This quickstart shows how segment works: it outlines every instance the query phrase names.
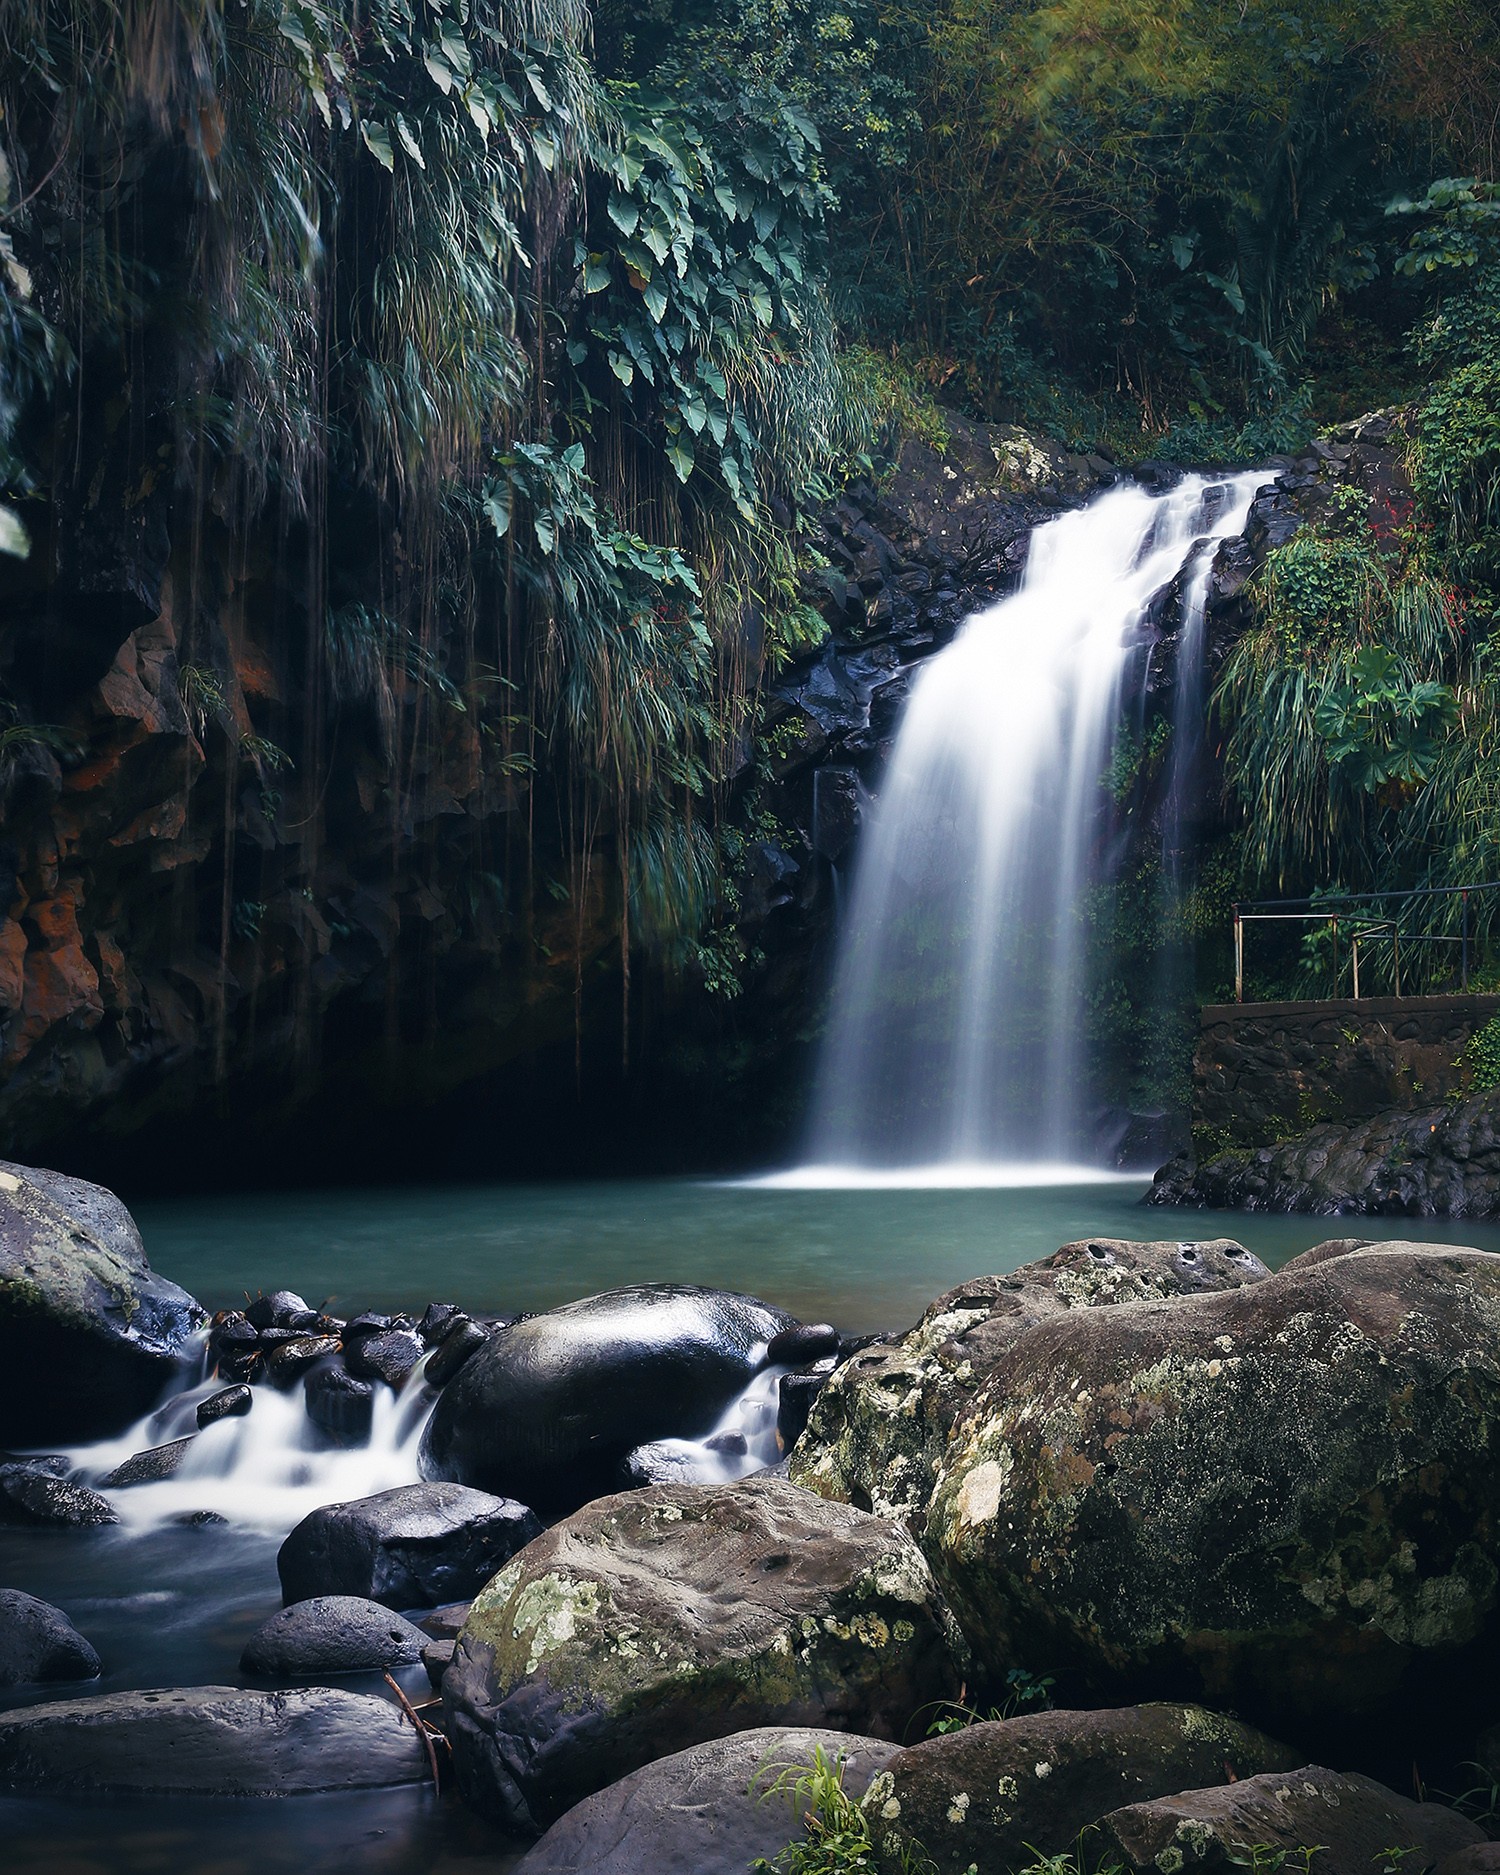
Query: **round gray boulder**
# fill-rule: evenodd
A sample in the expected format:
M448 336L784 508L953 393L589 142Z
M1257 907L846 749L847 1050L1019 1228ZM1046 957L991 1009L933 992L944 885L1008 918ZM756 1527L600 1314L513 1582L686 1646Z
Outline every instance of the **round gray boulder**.
M748 1296L684 1285L644 1285L593 1296L499 1329L471 1354L443 1392L424 1435L421 1458L424 1476L455 1479L537 1505L550 1513L564 1512L613 1489L616 1466L634 1448L660 1439L696 1437L710 1431L725 1407L765 1364L769 1341L794 1322L785 1312Z
M328 1595L299 1602L274 1614L253 1634L240 1659L243 1671L267 1677L308 1677L373 1670L418 1662L429 1636L399 1614L373 1600L347 1595Z
M52 1441L84 1441L117 1433L147 1411L184 1367L207 1316L188 1293L150 1271L134 1222L120 1200L104 1188L56 1173L0 1161L0 1421L9 1442L23 1446Z
M98 1654L60 1609L20 1591L0 1588L0 1687L54 1681L85 1680L97 1677L101 1670Z
M844 1790L855 1800L898 1752L890 1741L826 1730L767 1727L738 1732L654 1761L579 1803L550 1828L521 1861L515 1875L741 1875L760 1858L770 1860L805 1833L800 1807L788 1783L773 1789L783 1767L809 1765L816 1749L843 1768Z

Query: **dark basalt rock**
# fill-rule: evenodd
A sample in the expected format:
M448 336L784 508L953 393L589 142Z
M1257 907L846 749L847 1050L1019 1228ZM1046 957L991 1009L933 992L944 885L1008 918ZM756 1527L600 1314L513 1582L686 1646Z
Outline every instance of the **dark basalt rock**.
M1336 1722L1341 1740L1377 1737L1394 1762L1429 1744L1434 1715L1457 1725L1482 1682L1500 1624L1500 1475L1493 1463L1493 1431L1500 1409L1500 1259L1472 1250L1413 1244L1314 1251L1249 1289L1121 1308L1068 1311L1037 1322L1000 1352L975 1403L953 1431L926 1523L925 1546L979 1657L997 1671L1024 1649L1076 1686L1108 1699L1179 1690L1299 1735L1316 1722Z
M248 1304L244 1312L248 1322L258 1330L300 1328L315 1320L317 1315L300 1296L288 1289L258 1296Z
M426 1349L421 1337L410 1328L394 1328L389 1330L359 1337L347 1349L346 1362L351 1372L358 1377L377 1379L398 1391Z
M854 1799L897 1752L889 1741L830 1730L768 1727L744 1731L694 1746L648 1764L584 1800L554 1824L521 1860L515 1875L741 1875L761 1858L771 1859L805 1833L800 1807L792 1791L769 1792L781 1765L810 1763L816 1749L843 1768L843 1790Z
M610 1489L619 1461L637 1446L665 1438L699 1436L711 1430L724 1408L764 1363L766 1343L793 1322L784 1312L750 1297L690 1286L650 1285L613 1290L519 1322L492 1333L444 1390L423 1437L421 1459L424 1476L455 1478L555 1510L571 1508Z
M428 1362L424 1375L429 1384L438 1388L445 1387L469 1358L483 1346L488 1337L485 1328L460 1313L447 1324L441 1340Z
M1128 1869L1160 1875L1163 1870L1186 1871L1242 1865L1247 1845L1267 1845L1269 1854L1290 1854L1317 1844L1316 1864L1325 1875L1370 1875L1395 1846L1407 1854L1415 1868L1427 1868L1445 1856L1481 1845L1484 1835L1477 1825L1446 1805L1414 1802L1361 1775L1307 1765L1288 1774L1262 1775L1212 1789L1194 1789L1117 1809L1102 1820L1105 1855L1112 1849Z
M429 1348L435 1346L444 1339L461 1312L455 1303L430 1303L416 1327L424 1343Z
M305 1393L308 1416L325 1431L348 1443L361 1443L369 1438L373 1412L374 1382L352 1376L341 1362L331 1361L317 1368L308 1378Z
M265 1797L415 1783L429 1776L425 1752L396 1704L386 1699L322 1686L274 1693L209 1685L192 1688L115 1693L38 1706L0 1716L0 1787L17 1791L132 1792Z
M1144 1300L1168 1300L1263 1282L1270 1273L1260 1259L1232 1240L1134 1242L1097 1237L1073 1243L1008 1275L978 1277L937 1299L905 1337L866 1348L842 1365L819 1394L790 1463L793 1480L822 1494L905 1519L920 1533L940 1463L955 1425L971 1407L986 1379L1013 1344L1042 1321Z
M121 1518L106 1498L91 1489L21 1463L0 1467L0 1524L79 1527L118 1524Z
M97 1654L60 1609L14 1589L0 1589L0 1687L56 1681L85 1680L97 1677L102 1668Z
M813 1405L834 1370L834 1363L830 1360L819 1369L788 1373L781 1377L778 1388L777 1434L783 1451L790 1451L806 1429Z
M223 1418L245 1416L251 1411L253 1403L253 1390L247 1385L234 1385L220 1390L199 1403L195 1414L197 1426L201 1429Z
M196 1435L186 1436L137 1453L112 1470L99 1481L102 1488L110 1489L160 1481L174 1476L181 1466Z
M961 1875L976 1862L984 1869L1018 1868L1072 1850L1081 1833L1124 1803L1296 1768L1298 1755L1248 1727L1191 1705L1158 1704L1112 1710L1043 1712L999 1722L984 1722L916 1744L895 1756L871 1785L864 1802L884 1864L898 1864L902 1849L919 1842L936 1875Z
M1500 1215L1500 1090L1491 1090L1454 1103L1411 1111L1388 1111L1354 1125L1323 1124L1274 1146L1229 1149L1199 1165L1188 1151L1158 1171L1146 1203L1321 1215L1373 1215L1492 1218Z
M444 1682L445 1724L461 1788L470 1801L518 1832L545 1827L587 1794L668 1753L757 1724L815 1724L897 1737L920 1708L957 1694L965 1673L963 1642L912 1538L901 1526L818 1498L764 1475L721 1487L659 1486L593 1503L549 1530L509 1563L477 1596Z
M430 1684L435 1691L441 1691L442 1681L452 1661L456 1645L455 1639L445 1639L438 1641L427 1641L421 1651L421 1659Z
M355 1596L328 1595L299 1602L274 1614L257 1629L242 1653L240 1665L245 1672L268 1677L308 1677L364 1671L416 1663L429 1637L405 1618L373 1600Z
M451 1483L429 1483L400 1487L362 1499L319 1507L293 1529L278 1553L278 1567L285 1604L333 1595L363 1596L395 1609L431 1606L472 1596L522 1547L540 1533L540 1523L526 1506Z
M839 1331L828 1324L803 1324L799 1323L775 1335L768 1346L767 1359L773 1365L799 1366L838 1354L840 1347Z
M291 1387L319 1362L339 1353L341 1344L338 1340L330 1337L298 1334L272 1349L266 1361L266 1374L272 1384L284 1390Z
M150 1271L135 1224L120 1200L104 1188L52 1172L0 1161L0 1422L14 1444L94 1439L116 1433L146 1412L182 1373L206 1314L188 1293Z

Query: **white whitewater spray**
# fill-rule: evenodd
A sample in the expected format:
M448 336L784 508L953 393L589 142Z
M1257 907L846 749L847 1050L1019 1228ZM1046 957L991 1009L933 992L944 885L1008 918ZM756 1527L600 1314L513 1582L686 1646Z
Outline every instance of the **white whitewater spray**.
M1233 477L1189 476L1164 496L1124 485L1036 530L1019 590L973 618L917 675L859 858L815 1103L814 1172L947 1167L956 1178L1008 1165L1064 1175L1091 1154L1083 1071L1089 988L1084 962L1088 893L1106 878L1107 771L1148 604L1187 567L1180 641L1195 707L1201 714L1202 619L1215 543L1242 531L1259 475Z

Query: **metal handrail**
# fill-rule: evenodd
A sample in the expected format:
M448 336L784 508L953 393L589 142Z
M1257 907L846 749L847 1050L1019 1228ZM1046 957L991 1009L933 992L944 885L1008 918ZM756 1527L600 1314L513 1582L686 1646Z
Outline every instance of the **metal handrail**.
M1500 880L1469 886L1432 887L1386 892L1337 894L1315 902L1311 898L1236 902L1233 908L1236 1002L1244 1002L1244 925L1251 922L1306 922L1330 925L1333 943L1333 979L1336 992L1339 978L1338 943L1340 921L1356 923L1358 912L1331 909L1367 904L1405 903L1415 899L1458 895L1461 899L1461 936L1401 932L1399 918L1380 917L1351 933L1353 996L1359 1000L1358 946L1363 939L1388 936L1392 941L1395 994L1400 997L1400 947L1402 943L1455 943L1461 946L1460 973L1461 993L1468 993L1470 943L1469 896L1500 889ZM1296 906L1309 907L1299 911L1282 909Z

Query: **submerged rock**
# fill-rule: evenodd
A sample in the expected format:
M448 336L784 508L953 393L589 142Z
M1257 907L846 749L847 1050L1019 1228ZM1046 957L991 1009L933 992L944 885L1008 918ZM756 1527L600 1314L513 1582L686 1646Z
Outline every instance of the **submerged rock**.
M1039 1322L1004 1348L947 1450L926 1524L925 1547L979 1656L993 1667L1032 1658L1105 1698L1181 1689L1277 1726L1299 1727L1318 1718L1387 1728L1421 1724L1411 1699L1441 1667L1445 1701L1484 1673L1500 1615L1500 1477L1492 1458L1500 1411L1500 1259L1470 1250L1411 1244L1338 1246L1294 1260L1269 1280L1244 1290L1120 1308L1069 1311Z
M0 1687L55 1681L88 1680L97 1677L102 1667L96 1651L60 1609L18 1590L0 1588Z
M710 1431L724 1409L763 1365L771 1338L793 1324L784 1312L748 1296L683 1285L650 1285L609 1291L515 1323L490 1335L446 1386L423 1437L423 1475L452 1478L553 1510L567 1510L614 1488L615 1467L635 1447L668 1438L692 1438Z
M408 1620L377 1602L357 1596L327 1595L296 1603L272 1615L256 1631L244 1649L240 1665L245 1672L266 1676L305 1677L363 1671L417 1663L428 1637Z
M659 1486L593 1503L542 1535L478 1595L444 1680L445 1727L465 1796L516 1831L543 1828L582 1797L664 1754L756 1725L814 1725L897 1737L920 1707L956 1695L964 1675L964 1644L915 1544L901 1525L819 1499L779 1479L762 1476L719 1487Z
M184 1461L196 1435L191 1434L134 1454L111 1471L99 1481L104 1490L160 1481L174 1476Z
M1212 1789L1195 1789L1118 1809L1102 1820L1105 1855L1114 1850L1127 1869L1155 1875L1243 1865L1249 1845L1265 1845L1266 1867L1277 1853L1300 1859L1299 1851L1316 1847L1316 1866L1322 1875L1370 1875L1396 1856L1416 1869L1427 1869L1446 1855L1484 1842L1480 1827L1444 1804L1414 1802L1361 1775L1307 1765L1288 1774L1262 1775Z
M982 1869L1021 1868L1072 1849L1083 1831L1123 1803L1295 1768L1299 1756L1255 1730L1195 1706L1158 1704L1103 1711L1048 1711L997 1722L984 1722L915 1744L895 1756L871 1786L864 1803L884 1864L898 1867L902 1850L919 1844L935 1875L962 1875L976 1861Z
M843 1770L843 1789L855 1800L898 1750L889 1741L824 1729L767 1727L739 1732L692 1747L647 1764L574 1806L545 1833L520 1862L516 1875L741 1875L760 1858L771 1859L804 1834L802 1807L790 1785L772 1790L783 1767L808 1765L817 1749Z
M118 1524L121 1518L106 1498L89 1488L22 1463L0 1466L0 1524L80 1527Z
M285 1604L334 1595L364 1597L394 1609L431 1606L473 1596L518 1550L540 1533L540 1523L526 1506L452 1483L427 1483L400 1487L362 1499L319 1507L293 1529L277 1556Z
M48 1171L0 1161L0 1424L14 1444L89 1440L118 1432L149 1410L164 1390L181 1375L206 1315L189 1294L150 1271L134 1222L119 1199L102 1187Z
M869 1347L844 1364L819 1392L790 1462L793 1481L831 1497L905 1520L920 1534L937 1472L954 1426L969 1409L1004 1353L1040 1322L1133 1302L1192 1296L1259 1283L1270 1274L1261 1260L1233 1240L1135 1242L1097 1238L1076 1242L1010 1274L975 1278L937 1299L905 1337Z
M0 1787L17 1791L154 1792L188 1795L275 1796L415 1783L429 1776L425 1751L397 1704L382 1698L324 1687L272 1692L209 1686L119 1693L53 1703L0 1715Z

